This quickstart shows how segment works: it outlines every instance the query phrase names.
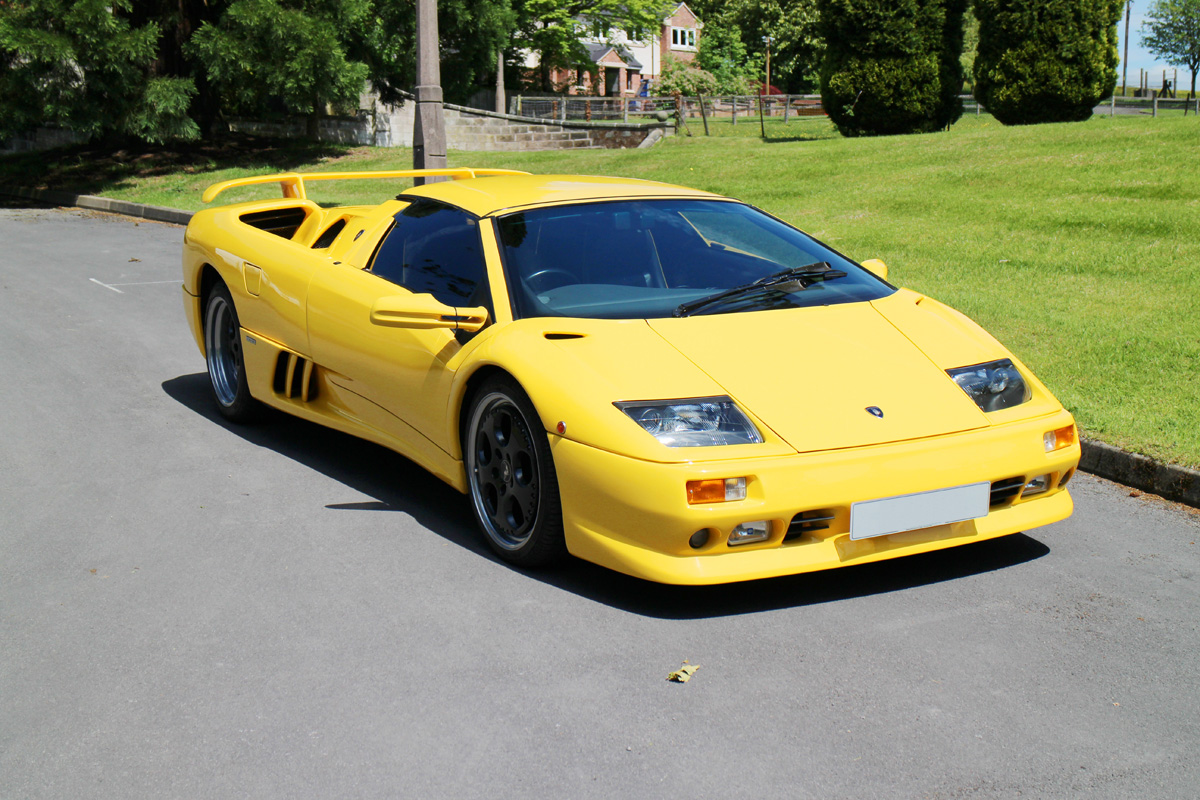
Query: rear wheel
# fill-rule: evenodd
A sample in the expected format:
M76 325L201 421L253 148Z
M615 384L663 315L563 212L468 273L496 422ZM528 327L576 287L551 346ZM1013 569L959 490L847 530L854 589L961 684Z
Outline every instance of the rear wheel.
M561 508L556 474L547 438L531 401L516 382L506 376L487 380L476 393L470 407L464 438L464 453L471 497L476 518L490 546L504 560L523 566L546 565L565 556Z
M223 283L218 283L211 289L206 302L204 320L204 333L207 367L214 398L221 415L234 422L249 422L257 415L260 406L250 395L245 372L240 325L230 292Z

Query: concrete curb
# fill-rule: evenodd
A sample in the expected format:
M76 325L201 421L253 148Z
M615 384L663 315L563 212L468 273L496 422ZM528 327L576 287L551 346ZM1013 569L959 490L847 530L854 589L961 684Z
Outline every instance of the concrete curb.
M15 188L0 188L0 194L62 206L68 206L115 213L157 221L186 225L194 213L176 209L136 203L89 195L79 195L67 192L52 190Z
M1200 471L1159 462L1142 455L1127 452L1113 446L1089 439L1081 439L1082 454L1079 469L1106 479L1143 491L1158 495L1168 500L1200 508ZM176 209L135 203L88 195L78 195L62 191L13 188L0 188L0 194L58 205L84 208L121 214L153 220L186 225L194 213Z
M1079 468L1084 471L1139 490L1159 495L1168 500L1200 508L1200 471L1163 463L1142 455L1127 452L1107 444L1087 439L1081 439L1082 455Z

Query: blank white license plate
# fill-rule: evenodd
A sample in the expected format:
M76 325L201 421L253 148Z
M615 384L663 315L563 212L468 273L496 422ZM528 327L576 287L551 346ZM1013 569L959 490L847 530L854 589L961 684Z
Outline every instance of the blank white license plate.
M990 483L984 482L936 490L854 503L851 507L850 539L863 539L979 518L987 515L990 501Z

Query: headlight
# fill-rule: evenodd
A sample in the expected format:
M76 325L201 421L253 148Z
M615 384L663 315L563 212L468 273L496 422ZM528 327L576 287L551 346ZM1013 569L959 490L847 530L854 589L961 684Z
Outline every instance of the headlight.
M991 412L1019 405L1029 400L1031 396L1031 390L1021 374L1008 358L996 361L957 369L947 370L948 374L984 412Z
M666 401L618 402L613 404L667 447L688 447L760 443L764 440L754 425L728 396Z

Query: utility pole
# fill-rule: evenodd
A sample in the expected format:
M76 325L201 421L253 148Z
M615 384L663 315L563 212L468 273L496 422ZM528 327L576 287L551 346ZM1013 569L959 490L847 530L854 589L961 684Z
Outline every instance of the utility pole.
M506 113L506 101L504 83L504 51L502 47L498 49L497 62L497 73L495 91L495 111L498 113Z
M1122 63L1122 95L1126 94L1126 86L1129 40L1130 14L1132 0L1127 0L1126 9L1124 52Z
M436 0L417 0L416 15L417 41L416 53L417 69L417 84L415 88L417 103L414 125L414 136L413 163L414 169L438 169L447 167L443 98L440 75ZM418 178L415 182L419 185L428 182L436 182L439 178L425 179Z
M770 47L774 37L768 35L763 37L763 40L766 46L766 86L765 91L767 95L770 95ZM762 94L763 90L760 90L760 94Z

